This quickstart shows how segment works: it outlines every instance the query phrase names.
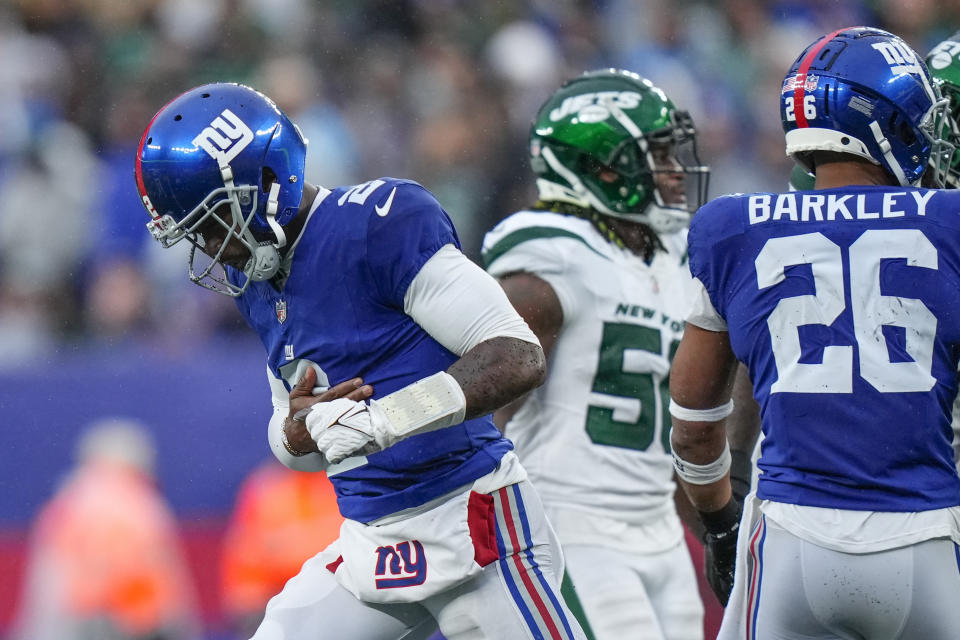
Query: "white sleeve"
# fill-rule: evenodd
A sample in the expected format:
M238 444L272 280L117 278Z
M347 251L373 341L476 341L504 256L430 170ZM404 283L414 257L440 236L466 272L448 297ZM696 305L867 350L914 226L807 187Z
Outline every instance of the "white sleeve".
M488 273L498 279L517 272L529 273L549 284L560 303L565 324L571 324L579 313L584 300L592 299L592 294L584 295L581 283L590 281L570 272L575 268L571 263L577 262L569 257L576 257L581 246L579 241L561 237L522 242L496 258L487 268Z
M327 463L323 455L319 453L311 453L301 456L292 456L283 445L281 435L284 420L289 412L289 394L281 380L275 377L268 368L267 373L272 395L273 412L268 427L268 439L271 450L277 459L287 467L295 470L312 472L323 471L327 468Z
M703 283L697 278L693 278L695 291L692 309L689 314L686 320L689 323L710 331L723 332L728 330L726 322L716 310Z
M460 356L478 344L494 337L513 337L539 345L538 339L511 304L498 282L451 244L443 247L426 262L410 284L404 299L404 311L445 348Z

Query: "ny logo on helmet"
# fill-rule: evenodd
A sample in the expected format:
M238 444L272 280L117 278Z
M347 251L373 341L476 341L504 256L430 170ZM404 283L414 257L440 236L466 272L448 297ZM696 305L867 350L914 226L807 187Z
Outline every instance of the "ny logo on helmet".
M881 53L895 75L914 74L923 75L920 61L915 54L909 47L902 43L897 41L872 43L873 48Z
M253 131L229 109L224 109L220 116L214 119L191 143L201 148L217 161L220 167L227 166L253 139Z

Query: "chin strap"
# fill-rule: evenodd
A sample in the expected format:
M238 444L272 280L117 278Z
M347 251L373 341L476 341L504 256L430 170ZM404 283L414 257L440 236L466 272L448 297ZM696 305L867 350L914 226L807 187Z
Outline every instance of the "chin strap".
M277 239L276 247L279 249L284 247L287 243L286 235L281 225L276 221L276 217L278 206L278 199L280 188L279 182L275 180L271 185L265 209L266 220L270 228L274 233Z
M278 182L272 182L266 208L266 215L268 224L274 232L278 240L276 245L268 242L258 243L248 227L244 225L239 234L250 249L251 256L244 268L244 272L251 281L264 281L273 277L278 271L280 267L280 258L278 249L286 245L286 236L279 224L275 220L280 186ZM230 191L234 190L232 170L229 165L224 165L219 168L225 187ZM244 219L235 198L231 205L233 213L235 219Z
M279 271L280 265L280 257L277 249L272 243L264 243L255 247L246 269L251 280L256 281L263 281L268 280L274 276Z
M662 201L660 197L659 190L655 190L656 198L658 203L649 204L646 213L648 221L647 224L655 231L659 233L673 233L689 226L691 215L687 210L675 207L658 204Z
M892 153L892 147L890 143L884 135L878 122L875 120L870 123L869 127L890 170L896 178L900 186L911 186L904 173L900 165Z

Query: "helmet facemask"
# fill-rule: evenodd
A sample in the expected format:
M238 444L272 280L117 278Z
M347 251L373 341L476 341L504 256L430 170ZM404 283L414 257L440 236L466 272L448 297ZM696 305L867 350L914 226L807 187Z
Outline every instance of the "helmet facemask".
M951 111L951 104L955 98L944 97L932 105L919 129L928 140L931 148L928 165L924 175L924 183L936 188L960 188L960 158L957 153L957 145L960 140L960 131Z
M675 231L688 225L690 216L706 202L709 183L709 168L701 163L697 150L695 129L689 113L685 111L674 111L673 118L675 124L672 128L646 135L646 154L654 185L654 202L650 204L646 212L650 225L658 232ZM660 184L679 175L682 179L682 188L674 194L672 188L665 193Z
M250 226L258 207L259 189L254 185L233 186L232 179L227 179L224 187L213 191L193 210L178 223L168 214L147 224L148 229L165 249L185 239L192 245L188 257L189 280L207 289L233 297L239 297L253 281L267 280L275 274L279 267L279 253L274 242L257 240ZM226 276L224 259L231 246L238 244L246 249L249 256L243 265L230 265L243 274L241 285L233 285ZM203 233L204 228L209 235L213 228L224 235L217 252L209 255Z

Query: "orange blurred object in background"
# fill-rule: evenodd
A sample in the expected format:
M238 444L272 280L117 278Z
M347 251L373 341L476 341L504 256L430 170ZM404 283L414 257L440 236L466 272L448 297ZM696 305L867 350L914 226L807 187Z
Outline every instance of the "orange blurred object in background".
M252 633L260 621L269 598L280 592L287 580L299 572L302 564L337 538L343 518L339 513L332 485L324 473L308 473L289 470L272 459L253 471L243 483L225 536L222 561L221 585L224 611L237 633Z

